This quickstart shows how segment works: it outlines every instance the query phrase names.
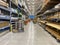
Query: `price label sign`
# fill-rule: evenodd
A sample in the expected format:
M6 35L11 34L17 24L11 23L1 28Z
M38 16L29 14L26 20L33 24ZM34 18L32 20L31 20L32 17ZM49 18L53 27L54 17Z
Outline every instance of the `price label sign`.
M36 17L34 15L30 15L29 17L30 19L34 19Z

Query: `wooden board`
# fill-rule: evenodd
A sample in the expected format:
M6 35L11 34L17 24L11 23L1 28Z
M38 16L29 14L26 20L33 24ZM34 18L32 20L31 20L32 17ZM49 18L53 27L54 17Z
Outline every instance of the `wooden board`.
M45 24L47 22L45 21L41 21L39 22Z
M8 7L9 5L9 4L1 0L0 1L0 6Z
M55 23L53 23L43 20L44 21L40 21L40 23L45 24L52 27L58 29L56 30L60 30L60 25Z
M0 22L0 28L4 27L9 25L9 22L5 21L1 21L3 22Z
M52 13L50 17L49 14L47 18L49 21L51 19L55 19L56 17L56 19L60 18L60 12L57 12L53 15Z
M60 40L60 34L59 36L58 32L52 30L54 29L50 29L49 27L46 27L46 30L49 32L59 40Z
M43 4L40 12L44 12L49 9L53 8L56 4L60 3L59 0L55 1L56 0L47 0L43 1Z
M57 29L58 30L60 30L60 25L52 23L47 22L46 25L50 26Z

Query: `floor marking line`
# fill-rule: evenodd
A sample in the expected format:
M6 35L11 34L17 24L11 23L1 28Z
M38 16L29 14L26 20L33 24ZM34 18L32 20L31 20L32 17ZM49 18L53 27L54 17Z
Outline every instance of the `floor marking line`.
M27 45L33 45L34 41L34 26L33 22L30 22L28 30L28 36Z

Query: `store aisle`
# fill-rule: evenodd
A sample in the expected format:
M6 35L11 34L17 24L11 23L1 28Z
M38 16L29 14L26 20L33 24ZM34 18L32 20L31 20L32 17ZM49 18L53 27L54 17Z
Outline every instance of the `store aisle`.
M60 45L58 42L57 44L57 42L54 38L49 35L51 34L49 34L45 31L43 31L45 30L38 25L37 24L33 24L33 22L31 22L26 26L25 27L25 32L17 33L13 33L11 32L2 37L0 37L0 45Z

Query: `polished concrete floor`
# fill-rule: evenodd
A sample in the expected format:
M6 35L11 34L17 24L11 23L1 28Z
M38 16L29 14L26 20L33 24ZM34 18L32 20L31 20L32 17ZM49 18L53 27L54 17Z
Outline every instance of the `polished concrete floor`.
M60 45L51 35L46 32L43 28L36 24L33 24L33 22L30 22L30 24L29 22L27 26L25 26L25 32L15 33L13 33L11 32L1 37L0 38L0 45Z

